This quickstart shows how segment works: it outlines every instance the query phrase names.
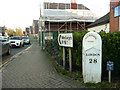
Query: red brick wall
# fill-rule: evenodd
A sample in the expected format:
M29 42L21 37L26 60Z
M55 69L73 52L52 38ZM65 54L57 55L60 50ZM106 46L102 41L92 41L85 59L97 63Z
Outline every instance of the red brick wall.
M67 30L70 30L70 22L67 22L67 25L66 26L64 24L65 24L65 22L61 22L61 23L60 22L58 23L56 22L56 23L50 23L50 31L58 31L59 28L60 28L60 31L66 31L66 27L67 27ZM80 23L80 25L78 25L78 29L77 29L77 22L72 22L72 26L71 27L73 31L81 31L81 30L84 30L83 26L84 27L84 23ZM47 21L45 25L45 27L46 29L49 30L49 23ZM86 26L91 23L85 23L85 26ZM64 26L62 28L60 28L63 24ZM81 25L81 26L80 25Z
M110 2L110 32L114 32L117 31L118 33L119 29L119 17L114 17L114 7L118 5L120 3L118 2Z

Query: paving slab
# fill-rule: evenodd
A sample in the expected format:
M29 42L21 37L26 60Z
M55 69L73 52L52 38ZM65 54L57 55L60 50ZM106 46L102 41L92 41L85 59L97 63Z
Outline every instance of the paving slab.
M36 43L38 42L34 42L29 50L26 51L22 54L16 58L6 66L4 67L2 75L2 87L5 88L84 88L84 86L82 84L75 81L68 77L61 75L58 74L52 64L48 57L40 50L40 46Z

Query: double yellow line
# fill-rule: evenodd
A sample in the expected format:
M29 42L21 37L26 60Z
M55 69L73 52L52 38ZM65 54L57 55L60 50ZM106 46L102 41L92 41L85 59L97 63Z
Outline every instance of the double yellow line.
M0 64L0 68L2 68L5 64L14 59L13 55L12 57L7 59L7 60L1 62Z
M6 60L4 60L4 61L0 63L0 69L6 64L11 61L16 57L20 55L24 52L31 48L32 44L31 46L17 54L11 57Z

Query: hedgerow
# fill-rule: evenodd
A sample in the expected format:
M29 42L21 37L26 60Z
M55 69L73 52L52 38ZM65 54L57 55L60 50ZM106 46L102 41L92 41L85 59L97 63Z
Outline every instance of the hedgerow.
M102 39L102 75L103 77L107 77L108 76L107 65L107 61L113 61L114 63L114 70L112 72L112 76L115 77L120 77L120 32L108 33L106 33L102 31L100 32L99 33ZM84 31L80 32L74 32L73 35L73 40L72 57L72 66L73 64L72 68L75 72L76 71L82 72L82 42L84 35L89 31ZM46 41L45 50L52 56L54 56L54 58L57 63L58 64L62 66L62 62L64 61L62 61L63 55L62 57L63 51L62 53L63 48L58 45L58 40L56 37L55 39ZM66 48L66 69L70 68L69 67L68 60L69 62L69 57L68 48Z

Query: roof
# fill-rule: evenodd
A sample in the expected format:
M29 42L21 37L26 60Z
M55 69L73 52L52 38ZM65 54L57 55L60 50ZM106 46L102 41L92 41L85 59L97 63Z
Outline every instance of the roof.
M109 23L110 15L110 13L107 13L106 15L100 18L86 27L87 28L93 27L99 25L107 23Z
M71 3L56 3L48 2L43 3L45 4L44 7L46 9L70 9L71 4L70 6ZM78 4L74 3L78 6L78 9L89 10L87 7L82 4Z

